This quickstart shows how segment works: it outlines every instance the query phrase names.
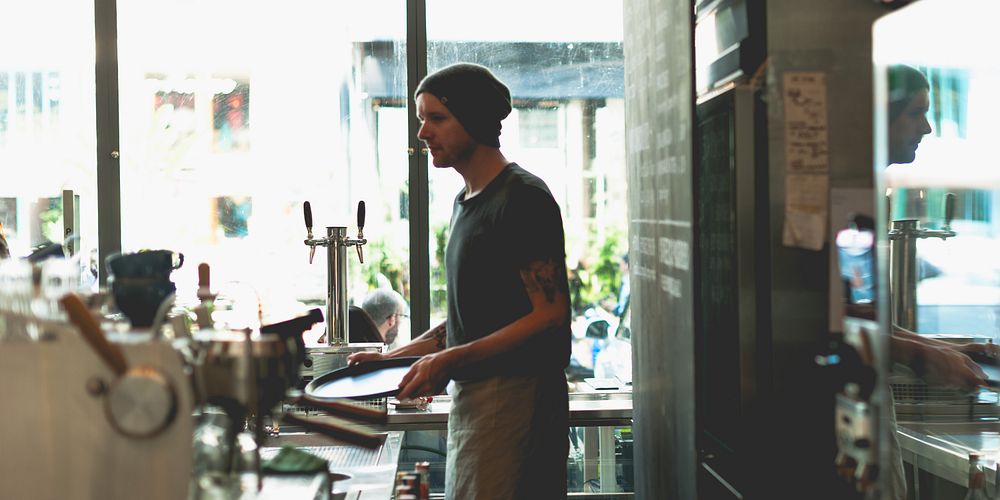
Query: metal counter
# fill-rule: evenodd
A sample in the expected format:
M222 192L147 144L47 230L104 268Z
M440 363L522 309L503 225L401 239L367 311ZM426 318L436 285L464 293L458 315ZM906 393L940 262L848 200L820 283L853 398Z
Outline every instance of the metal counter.
M570 412L568 424L572 427L627 427L632 425L632 394L628 392L589 392L570 394L569 401ZM451 401L451 396L435 396L426 409L397 409L394 405L389 404L387 424L375 427L385 430L446 430Z
M903 460L911 466L965 487L968 482L968 455L973 452L982 454L987 461L983 464L985 468L992 470L995 466L991 459L996 458L1000 448L1000 421L983 421L981 422L899 422L897 432ZM994 483L994 474L987 472L986 477L988 483Z
M632 392L598 391L599 392L573 393L569 394L569 427L584 427L584 456L588 477L616 477L614 428L619 427L630 427L632 423ZM381 429L414 431L419 430L447 430L448 415L452 399L448 396L435 396L430 404L424 409L398 409L389 403L388 422ZM614 481L602 482L601 493L614 494L616 486Z
M320 435L303 433L291 433L269 438L262 450L262 457L266 458L274 454L282 445L293 445L329 461L331 473L347 474L350 478L334 483L334 492L346 492L345 500L387 500L391 498L403 436L402 431L388 431L383 446L374 450L342 444Z
M293 431L268 440L265 446L278 447L288 444L313 452L331 461L331 471L352 474L352 479L336 484L335 490L346 488L348 492L347 499L352 500L389 499L405 431L434 430L446 430L451 402L450 396L436 396L425 409L398 409L392 404L388 404L388 423L381 425L355 424L370 430L387 433L386 443L379 451L377 463L358 465L326 456L323 449L331 440L318 435ZM569 399L570 412L569 427L586 427L588 445L584 455L591 467L600 467L602 477L615 477L614 431L615 427L628 427L632 425L632 396L631 392L606 391L571 393ZM614 483L603 486L602 491L611 494ZM362 452L367 451L354 447L342 446ZM598 477L598 473L592 472L590 477ZM598 462L597 457L606 457ZM621 494L627 498L632 494Z

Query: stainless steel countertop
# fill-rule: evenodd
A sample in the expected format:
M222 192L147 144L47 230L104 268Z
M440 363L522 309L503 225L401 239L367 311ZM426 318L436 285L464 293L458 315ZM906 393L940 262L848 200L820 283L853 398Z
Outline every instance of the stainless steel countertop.
M425 410L397 409L390 404L388 410L388 423L380 426L357 424L367 429L387 433L386 442L378 453L377 463L361 465L342 464L331 460L331 471L349 474L353 477L336 485L335 489L348 491L346 500L385 500L390 498L401 447L404 431L413 430L446 429L451 400L450 396L436 396ZM623 427L632 425L632 393L627 391L597 391L570 394L570 427ZM306 450L332 446L330 439L316 434L293 432L269 438L265 447L279 447L283 445L292 445Z
M343 444L317 434L305 433L283 434L277 437L269 437L265 444L265 449L287 445L295 446L314 453L329 460L331 472L346 474L351 478L334 483L334 491L346 491L345 500L387 500L391 498L404 433L399 431L388 431L383 445L377 451Z
M995 468L994 461L1000 452L1000 421L979 421L975 422L898 422L897 427L897 434L904 460L926 471L960 485L967 486L968 476L968 454L974 452L982 454L986 460L984 467L991 470ZM989 483L994 482L994 474L987 473L986 478Z
M630 392L622 392L600 391L601 392L571 393L569 402L570 410L569 423L571 427L611 426L616 427L632 426L632 401ZM374 427L384 430L446 430L451 401L451 396L435 396L426 409L398 409L392 404L388 404L388 424Z

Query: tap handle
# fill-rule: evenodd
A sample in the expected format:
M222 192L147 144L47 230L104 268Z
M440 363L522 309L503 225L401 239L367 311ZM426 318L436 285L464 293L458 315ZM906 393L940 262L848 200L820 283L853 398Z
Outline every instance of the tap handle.
M310 231L313 226L313 220L312 215L311 206L309 201L305 201L303 205L304 217L306 229Z
M197 291L198 298L204 300L210 297L210 266L206 263L200 263L198 267L198 293Z
M944 205L945 227L950 227L952 221L954 216L954 211L955 201L956 195L950 192L945 195Z
M358 242L356 246L360 263L364 263L363 252L363 242L364 238L363 233L363 229L365 221L365 203L363 200L358 202L357 214L358 236Z
M362 233L365 221L365 215L366 217L365 208L365 201L359 201L357 211L357 223L359 235Z

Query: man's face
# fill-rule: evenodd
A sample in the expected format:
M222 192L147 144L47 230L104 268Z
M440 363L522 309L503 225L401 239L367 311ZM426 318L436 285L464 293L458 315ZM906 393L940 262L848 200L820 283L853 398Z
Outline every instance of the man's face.
M404 311L400 311L388 317L385 324L388 327L383 334L383 339L386 344L391 344L394 342L398 335L401 319L404 315Z
M387 344L393 344L398 335L399 329L399 323L397 320L394 325L389 328L384 335L384 342Z
M928 90L924 89L913 94L902 114L889 124L889 164L898 164L914 162L916 150L923 136L929 134L932 130L926 116L929 108L929 95Z
M433 163L436 167L443 168L459 166L469 159L477 144L475 140L468 134L464 127L451 113L449 109L435 96L426 91L416 97L417 111L417 116L421 123L418 133L418 138L425 142L430 151Z

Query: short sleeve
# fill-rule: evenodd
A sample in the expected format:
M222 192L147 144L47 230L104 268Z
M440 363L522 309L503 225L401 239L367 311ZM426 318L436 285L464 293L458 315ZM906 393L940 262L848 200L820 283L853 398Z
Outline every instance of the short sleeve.
M506 236L510 242L510 251L516 266L521 267L533 261L561 260L565 258L564 230L559 206L549 192L538 187L525 185L512 192L506 208L504 224Z

